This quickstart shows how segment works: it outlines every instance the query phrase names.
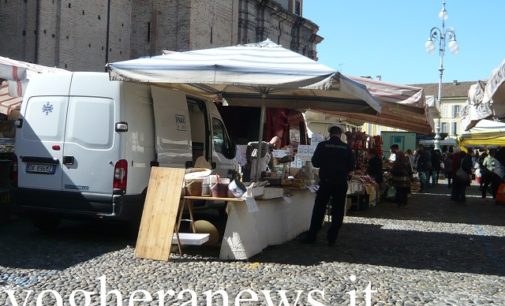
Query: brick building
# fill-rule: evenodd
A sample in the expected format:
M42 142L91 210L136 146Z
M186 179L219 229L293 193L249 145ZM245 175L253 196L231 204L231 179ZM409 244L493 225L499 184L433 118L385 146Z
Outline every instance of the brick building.
M256 42L269 38L273 41L313 59L317 59L316 45L323 39L317 35L318 25L302 17L302 0L99 0L1 0L0 5L0 28L2 32L2 44L0 44L0 55L20 60L77 71L103 71L105 63L145 56L161 54L161 50L170 50L181 51Z

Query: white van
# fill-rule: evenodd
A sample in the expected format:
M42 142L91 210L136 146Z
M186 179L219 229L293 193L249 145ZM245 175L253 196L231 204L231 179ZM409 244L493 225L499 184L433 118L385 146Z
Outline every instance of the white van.
M154 85L126 82L110 81L107 73L75 72L58 74L46 74L30 80L22 105L20 118L17 122L15 149L18 163L18 186L16 194L16 203L21 210L28 213L43 214L45 221L63 216L89 216L128 220L140 216L147 188L151 166L160 166L184 168L192 166L197 157L204 156L222 176L236 168L235 147L231 142L218 110L212 102L199 100L181 92Z

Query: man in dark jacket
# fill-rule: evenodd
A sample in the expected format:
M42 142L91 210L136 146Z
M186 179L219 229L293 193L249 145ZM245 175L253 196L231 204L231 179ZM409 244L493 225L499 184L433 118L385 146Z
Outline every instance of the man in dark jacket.
M472 161L471 156L471 151L469 151L470 154L465 153L464 150L453 154L452 169L454 179L452 185L451 200L455 201L459 203L463 203L467 200L465 195L467 186L470 184L471 178ZM461 167L462 172L458 171Z
M417 158L417 163L416 167L418 172L421 185L421 187L420 192L424 192L427 188L429 183L430 172L432 167L431 162L431 157L429 153L429 151L425 150L423 145L419 145L417 152L418 157Z
M310 228L304 242L309 243L315 242L318 232L322 225L327 205L331 196L332 213L332 223L328 231L327 239L329 244L333 245L337 239L338 233L343 221L347 189L347 181L349 173L354 170L355 163L352 152L348 145L342 142L340 138L342 131L338 126L333 126L329 128L330 139L319 143L312 158L312 162L313 166L319 168L319 188L316 197L312 215Z

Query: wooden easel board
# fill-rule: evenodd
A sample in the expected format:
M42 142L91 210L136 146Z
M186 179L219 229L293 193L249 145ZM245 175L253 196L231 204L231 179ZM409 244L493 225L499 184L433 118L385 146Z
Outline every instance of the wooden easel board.
M170 254L171 246L180 203L181 195L184 179L185 169L158 167L152 167L147 194L144 206L139 233L135 249L135 256L141 258L168 261Z

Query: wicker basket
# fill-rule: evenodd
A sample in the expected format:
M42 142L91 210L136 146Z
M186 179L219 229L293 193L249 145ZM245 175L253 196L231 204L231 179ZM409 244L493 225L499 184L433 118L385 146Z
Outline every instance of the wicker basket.
M203 179L195 179L191 180L187 180L185 186L185 191L186 195L191 196L201 196L202 194L202 187Z

